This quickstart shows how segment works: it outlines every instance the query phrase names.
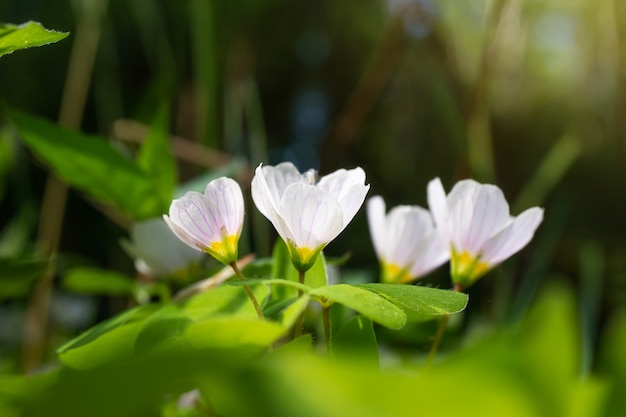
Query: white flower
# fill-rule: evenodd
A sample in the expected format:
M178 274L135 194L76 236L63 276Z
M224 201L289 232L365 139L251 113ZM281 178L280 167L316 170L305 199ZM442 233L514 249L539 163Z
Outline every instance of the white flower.
M310 170L302 175L292 163L287 162L274 166L258 166L252 181L252 198L259 211L271 222L281 237L287 244L293 265L300 271L306 271L311 267L320 251L331 241L342 232L355 215L361 206L369 189L369 185L365 185L365 172L360 168L349 170L341 169L323 177L316 183L316 171Z
M481 184L473 180L464 180L457 183L447 197L440 179L436 178L428 184L428 202L437 227L450 245L451 269L452 279L456 286L465 288L469 286L491 269L526 246L532 238L535 231L543 219L543 209L538 207L528 209L515 218L509 214L509 207L501 190L495 185Z
M237 260L238 256L238 242L243 224L244 210L244 203L241 189L235 181L229 178L223 177L211 181L207 186L203 194L192 191L188 192L182 197L173 201L170 207L169 215L162 216L170 228L178 238L194 249L208 253L219 261L227 265Z
M130 233L130 241L121 241L122 246L135 260L136 269L141 273L158 276L174 276L196 268L204 254L196 250L191 249L174 235L172 233L162 218L156 218L133 224Z
M449 259L448 250L440 234L436 232L430 212L422 207L404 205L393 208L386 216L384 199L378 195L368 199L367 209L368 221L374 248L382 268L382 281L393 283L405 283L425 275L444 263Z

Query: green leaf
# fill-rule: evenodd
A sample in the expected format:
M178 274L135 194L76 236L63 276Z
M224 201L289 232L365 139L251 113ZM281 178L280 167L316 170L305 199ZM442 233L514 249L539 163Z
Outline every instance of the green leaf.
M4 24L0 22L0 56L6 55L18 50L46 45L52 43L58 42L68 36L69 32L60 32L46 29L39 23L30 21L20 25Z
M0 258L0 301L7 299L17 298L26 296L30 291L32 286L37 279L43 275L47 267L49 261L44 259L28 257L26 258Z
M194 320L202 319L220 314L241 315L256 317L256 312L250 300L243 289L232 286L225 285L211 289L195 295L186 300L181 304L184 312L189 317ZM258 301L261 305L270 293L266 286L260 285L251 288Z
M448 290L444 290L411 285L385 284L375 284L360 284L358 287L370 290L384 297L390 301L404 309L410 320L427 320L436 318L445 315L458 313L464 310L468 302L468 298L465 294Z
M162 205L167 208L171 203L173 194L177 181L177 173L175 161L171 149L169 132L168 127L169 107L161 104L151 125L149 133L138 154L137 161L138 166L144 170L152 179L156 185Z
M342 304L356 311L366 317L386 327L393 329L399 329L405 325L407 317L403 310L382 296L366 289L344 284L337 284L313 289L309 294L312 298L317 300L324 305L331 305L334 303Z
M86 267L74 268L67 272L63 279L63 286L69 290L81 293L90 294L117 295L117 296L134 295L138 287L137 283L132 279L126 276L110 271Z
M379 363L379 357L377 341L372 322L363 316L357 315L352 318L340 328L332 338L332 347L333 357L340 359L344 357L353 361L357 357L363 360L363 363L377 367Z
M11 109L6 108L6 114L17 127L26 145L54 171L64 181L103 202L112 204L135 219L140 220L159 216L168 210L159 199L159 192L153 180L131 161L123 156L113 148L102 138L82 134L64 129L56 125Z
M133 356L135 339L145 324L145 320L160 309L158 305L152 304L134 308L95 326L86 331L57 350L60 360L69 367L82 370L90 369L129 358Z

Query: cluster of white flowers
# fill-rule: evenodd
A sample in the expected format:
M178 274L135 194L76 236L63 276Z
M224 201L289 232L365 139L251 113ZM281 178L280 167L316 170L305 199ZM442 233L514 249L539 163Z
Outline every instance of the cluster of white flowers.
M488 271L524 247L530 240L543 218L543 209L536 207L527 210L517 217L512 217L502 191L496 186L465 180L458 182L447 196L440 181L437 177L428 184L428 200L430 211L418 206L398 206L386 214L384 200L379 196L372 197L367 204L368 220L374 247L382 266L382 281L394 283L405 283L421 277L450 260L452 278L456 289L467 288ZM280 236L287 244L293 265L301 272L308 270L324 247L341 233L354 217L364 201L369 188L365 183L365 172L360 168L349 170L341 169L318 179L314 170L301 174L293 164L287 162L274 166L258 166L252 181L252 198L257 208L273 225ZM171 229L184 243L197 250L208 253L224 264L232 264L238 257L238 242L243 223L244 207L243 195L238 184L229 178L220 178L209 183L204 193L190 192L172 202L169 214L163 217Z

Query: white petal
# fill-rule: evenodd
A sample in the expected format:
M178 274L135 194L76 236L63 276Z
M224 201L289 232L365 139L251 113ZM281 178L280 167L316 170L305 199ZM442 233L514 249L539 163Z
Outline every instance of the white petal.
M208 208L220 225L225 227L228 235L235 235L239 236L242 228L244 217L244 204L243 195L240 187L237 182L232 179L226 177L222 177L210 182L206 188L204 194L208 202Z
M251 190L253 201L260 212L274 224L279 216L276 211L286 187L292 183L301 181L300 174L292 163L283 163L276 166L264 166L260 165L256 168L254 177L252 178Z
M418 206L397 206L390 211L387 217L387 245L385 249L386 256L385 260L401 267L409 267L413 262L417 253L418 248L425 237L431 234L434 229L432 219L428 211Z
M287 186L280 204L279 213L292 235L292 239L296 246L314 249L326 244L335 238L344 228L341 208L335 199L325 191L314 186L301 182Z
M374 196L368 199L366 210L371 239L377 256L380 259L384 257L384 248L387 246L386 239L387 234L386 229L385 202L381 196Z
M482 256L483 260L494 266L500 263L526 246L532 238L537 228L543 219L543 209L538 207L533 207L523 212L505 229L484 244Z
M486 184L476 188L472 187L472 192L467 194L460 204L452 210L454 219L463 218L455 223L458 233L454 233L456 237L455 243L459 249L467 251L472 254L476 254L480 252L485 242L508 226L511 221L508 204L501 190L497 186ZM471 209L467 208L470 203L472 205Z
M121 243L124 248L131 256L137 260L142 260L156 275L165 275L187 267L190 263L199 261L204 256L202 252L199 252L197 247L193 246L195 250L193 250L173 233L162 218L155 218L133 224L130 233L131 242L123 241Z
M415 254L410 271L411 276L416 277L421 277L429 273L446 262L450 257L448 245L442 238L441 234L434 231L422 240L420 244L416 249Z
M317 186L325 190L339 200L349 192L353 185L364 185L366 177L362 168L358 167L350 170L339 169L321 178L317 184Z
M321 178L317 185L320 188L326 191L337 199L342 208L343 214L343 221L344 227L352 220L362 205L369 189L369 185L365 185L365 173L362 168L358 167L350 170L341 169L334 172Z
M427 196L428 204L436 226L440 233L447 238L449 236L448 223L448 213L446 195L442 184L440 178L435 178L428 183L427 190Z

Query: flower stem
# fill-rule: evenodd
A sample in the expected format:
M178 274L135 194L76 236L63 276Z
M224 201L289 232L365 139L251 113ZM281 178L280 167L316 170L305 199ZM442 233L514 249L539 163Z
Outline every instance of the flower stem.
M447 314L443 316L443 317L440 323L428 356L426 364L427 368L431 366L440 344L446 329L449 319L449 315ZM463 288L460 284L456 283L455 282L453 290L456 292L462 292Z
M303 314L300 314L295 324L294 335L294 339L295 339L301 336L303 332L303 322L304 318ZM299 271L299 282L300 284L304 284L305 278L305 271ZM303 293L303 292L300 288L298 291L298 298L302 297Z
M256 311L259 318L264 320L264 316L262 311L255 296L251 290L249 286L245 285L243 287L251 301ZM229 264L239 279L243 280L244 278L236 263L234 261Z
M323 313L323 321L325 337L327 354L328 358L332 358L332 352L331 348L332 344L332 326L329 313L330 311L330 306L327 307L325 306L322 311Z
M432 363L436 354L446 328L449 319L449 315L445 314L440 322L440 323L428 356L426 366L429 367Z

